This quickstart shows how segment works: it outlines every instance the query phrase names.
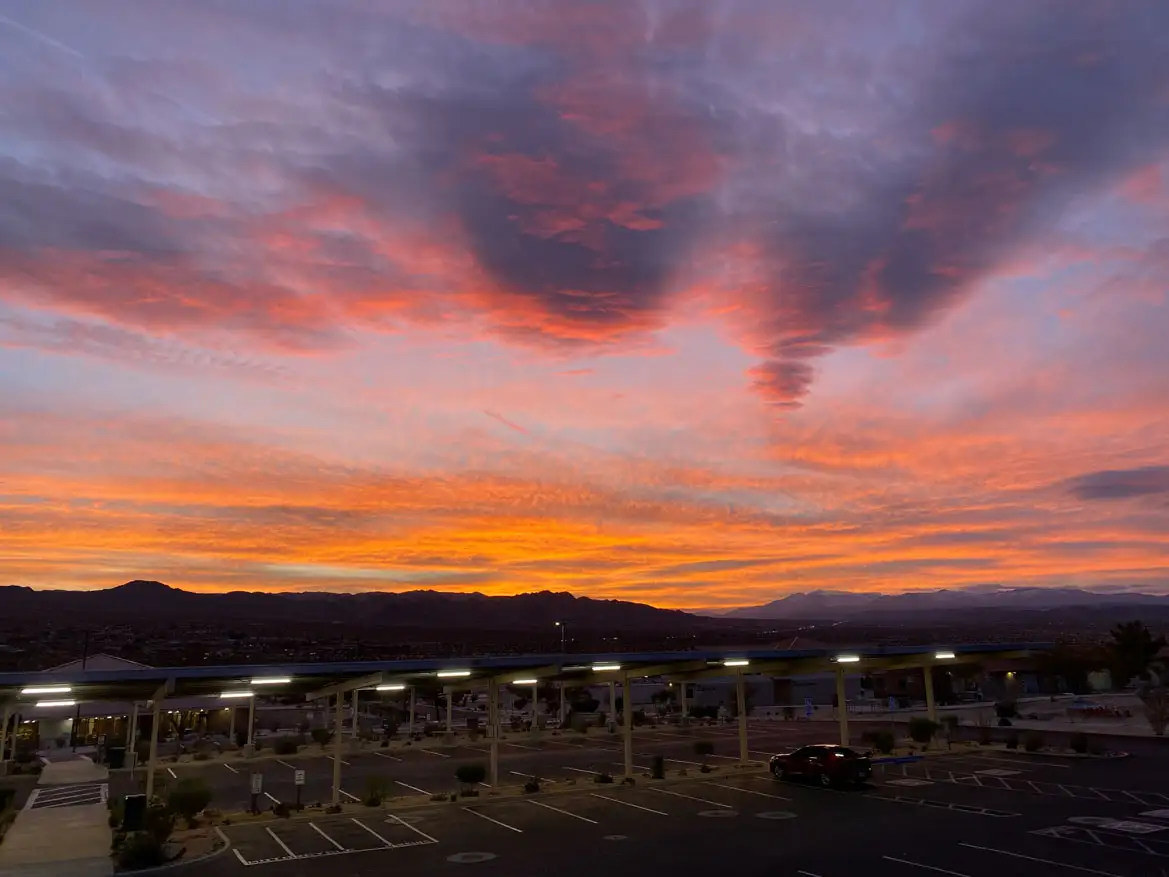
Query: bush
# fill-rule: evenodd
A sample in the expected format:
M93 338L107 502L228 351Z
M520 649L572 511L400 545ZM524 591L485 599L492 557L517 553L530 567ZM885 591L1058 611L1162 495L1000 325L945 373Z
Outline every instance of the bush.
M915 717L910 719L908 726L908 732L911 739L915 742L921 744L928 744L933 738L940 727L938 723L928 718L920 717Z
M174 830L175 814L166 806L155 804L146 809L143 820L143 830L155 838L161 844L167 840Z
M639 727L644 726L647 722L647 718L644 710L634 710L632 714L632 723L634 727Z
M989 745L992 741L992 733L990 728L986 726L979 726L977 734L978 734L978 743L983 746Z
M479 791L474 788L468 787L463 789L459 793L461 797L479 797Z
M299 749L299 744L297 740L290 737L283 737L276 740L273 745L273 752L277 755L296 755Z
M1012 733L1007 737L1005 745L1007 749L1017 749L1019 744L1019 735L1016 733Z
M1028 752L1035 752L1041 749L1044 744L1044 738L1042 734L1035 731L1031 731L1026 734L1024 738L1024 749Z
M1071 735L1069 741L1069 747L1074 752L1082 754L1087 754L1089 747L1089 740L1086 734L1079 732Z
M1012 727L1012 722L1010 718L1004 717L1000 717L998 720L998 725L1001 727Z
M960 716L955 715L947 715L942 720L941 724L946 730L947 736L953 737L961 722Z
M244 730L237 730L235 734L235 742L238 747L242 748L248 743L248 733Z
M121 868L128 870L134 870L155 867L165 864L165 855L163 847L163 842L149 832L141 831L129 835L122 844L118 852L118 863Z
M541 788L538 780L533 778L526 781L523 787L524 792L527 793L532 794L540 792Z
M613 778L609 773L601 772L594 776L594 782L598 784L610 784L614 782Z
M325 728L314 728L311 732L311 738L313 742L318 744L323 750L333 738L333 732Z
M193 761L205 761L209 760L210 756L209 752L203 751L199 751L193 754Z
M175 815L183 817L186 821L189 827L194 827L198 814L211 803L212 793L209 785L202 778L189 777L179 780L170 790L167 796L167 806Z
M367 806L374 807L379 807L388 794L388 784L384 779L377 777L371 777L367 783L365 795L363 801Z
M483 782L486 779L487 771L484 765L477 763L460 765L455 772L456 779L465 786L470 787Z
M879 753L886 754L892 753L895 747L895 738L893 733L887 730L868 730L863 733L861 738L862 742L868 744Z
M291 806L281 800L273 805L272 810L274 816L280 818L290 818L292 814Z
M651 767L651 776L655 779L663 779L665 775L665 761L663 755L655 755L652 760Z
M1012 701L1000 701L995 704L994 708L996 715L1000 718L1016 718L1018 714L1017 704Z

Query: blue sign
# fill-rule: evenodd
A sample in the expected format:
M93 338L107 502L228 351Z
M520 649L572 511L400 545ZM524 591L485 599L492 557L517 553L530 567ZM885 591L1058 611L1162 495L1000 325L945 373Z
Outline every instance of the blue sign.
M893 696L888 696L888 709L891 711L895 711L897 708L897 699Z
M807 718L811 718L813 714L814 708L812 702L810 698L805 698L804 706L805 716Z

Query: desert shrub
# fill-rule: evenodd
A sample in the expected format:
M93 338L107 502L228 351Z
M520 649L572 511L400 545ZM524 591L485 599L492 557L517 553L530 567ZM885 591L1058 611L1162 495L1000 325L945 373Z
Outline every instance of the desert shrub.
M299 747L299 743L295 738L289 737L282 737L273 742L273 752L277 755L292 755L297 754Z
M333 738L333 731L326 728L314 728L311 732L311 738L313 742L318 744L323 750Z
M911 739L915 742L921 744L928 744L933 738L940 727L938 723L928 718L920 717L913 717L908 724L908 732Z
M524 792L531 794L540 792L541 789L539 781L533 778L526 781L523 787Z
M1044 744L1044 738L1042 734L1036 731L1031 731L1026 734L1023 741L1025 751L1030 752L1035 752L1042 748Z
M176 814L166 806L159 804L154 804L147 808L143 817L143 830L157 839L160 844L165 842L173 831Z
M167 797L167 806L176 815L185 819L189 827L193 827L199 813L210 804L212 793L210 786L201 778L193 777L189 777L179 780L169 791Z
M389 789L387 781L379 777L370 777L367 783L363 802L368 806L375 807L380 806L383 801L389 794Z
M594 776L594 782L598 784L610 784L614 782L613 778L609 773L601 772Z
M135 870L156 867L164 864L166 860L162 841L147 831L140 831L128 835L118 850L118 864L122 869Z
M1069 746L1074 752L1084 754L1088 752L1089 742L1087 735L1081 732L1070 735Z
M1000 701L995 703L994 707L995 713L999 718L1016 718L1018 714L1017 704L1013 701Z
M472 787L484 781L487 775L487 771L484 765L477 763L471 763L458 766L456 770L455 775L456 779L466 787Z
M292 812L290 805L282 801L273 804L272 811L274 816L280 818L291 818Z
M1019 744L1019 735L1013 732L1007 736L1005 744L1007 749L1017 749Z
M193 758L194 761L207 761L210 757L210 753L206 751L198 751L194 753Z
M888 754L894 751L895 745L895 738L893 733L887 730L868 730L863 733L861 738L862 742L868 744L877 751L883 754Z
M1001 727L1008 727L1012 726L1012 722L1010 718L1004 717L1000 717L997 724Z

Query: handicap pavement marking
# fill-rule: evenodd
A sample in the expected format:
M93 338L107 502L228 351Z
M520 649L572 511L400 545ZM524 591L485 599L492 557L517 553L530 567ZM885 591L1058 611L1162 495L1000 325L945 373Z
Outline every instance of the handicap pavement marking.
M910 778L899 778L886 781L885 785L897 785L910 787L933 785L933 781Z
M783 820L797 818L797 814L789 811L764 811L754 814L759 818L771 820Z
M736 811L723 809L725 810L712 810L698 811L696 815L700 817L717 818L737 817L740 814Z
M603 838L604 840L613 841L622 841L627 840L627 836L620 834L604 835Z
M1005 777L1018 775L1022 771L997 768L992 768L990 769L981 769L974 771L976 774L984 776Z
M1166 826L1129 820L1119 820L1107 817L1092 817L1069 817L1067 821L1079 825L1084 825L1131 834L1145 835L1165 831Z
M1169 858L1169 843L1106 830L1075 825L1064 825L1035 830L1031 834L1050 838L1146 854L1163 858Z
M446 858L448 862L460 864L472 864L484 862L496 858L496 854L488 852L465 852L451 855Z
M1169 820L1169 809L1159 809L1155 810L1145 811L1139 814L1141 817L1158 819Z

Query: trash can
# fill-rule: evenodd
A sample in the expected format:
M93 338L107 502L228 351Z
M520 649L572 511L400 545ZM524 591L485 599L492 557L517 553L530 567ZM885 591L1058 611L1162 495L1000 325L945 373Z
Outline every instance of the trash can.
M126 748L124 747L108 747L106 751L106 763L107 767L114 770L123 768L125 766Z
M128 832L142 830L147 804L147 800L145 794L134 794L124 796L123 827Z

